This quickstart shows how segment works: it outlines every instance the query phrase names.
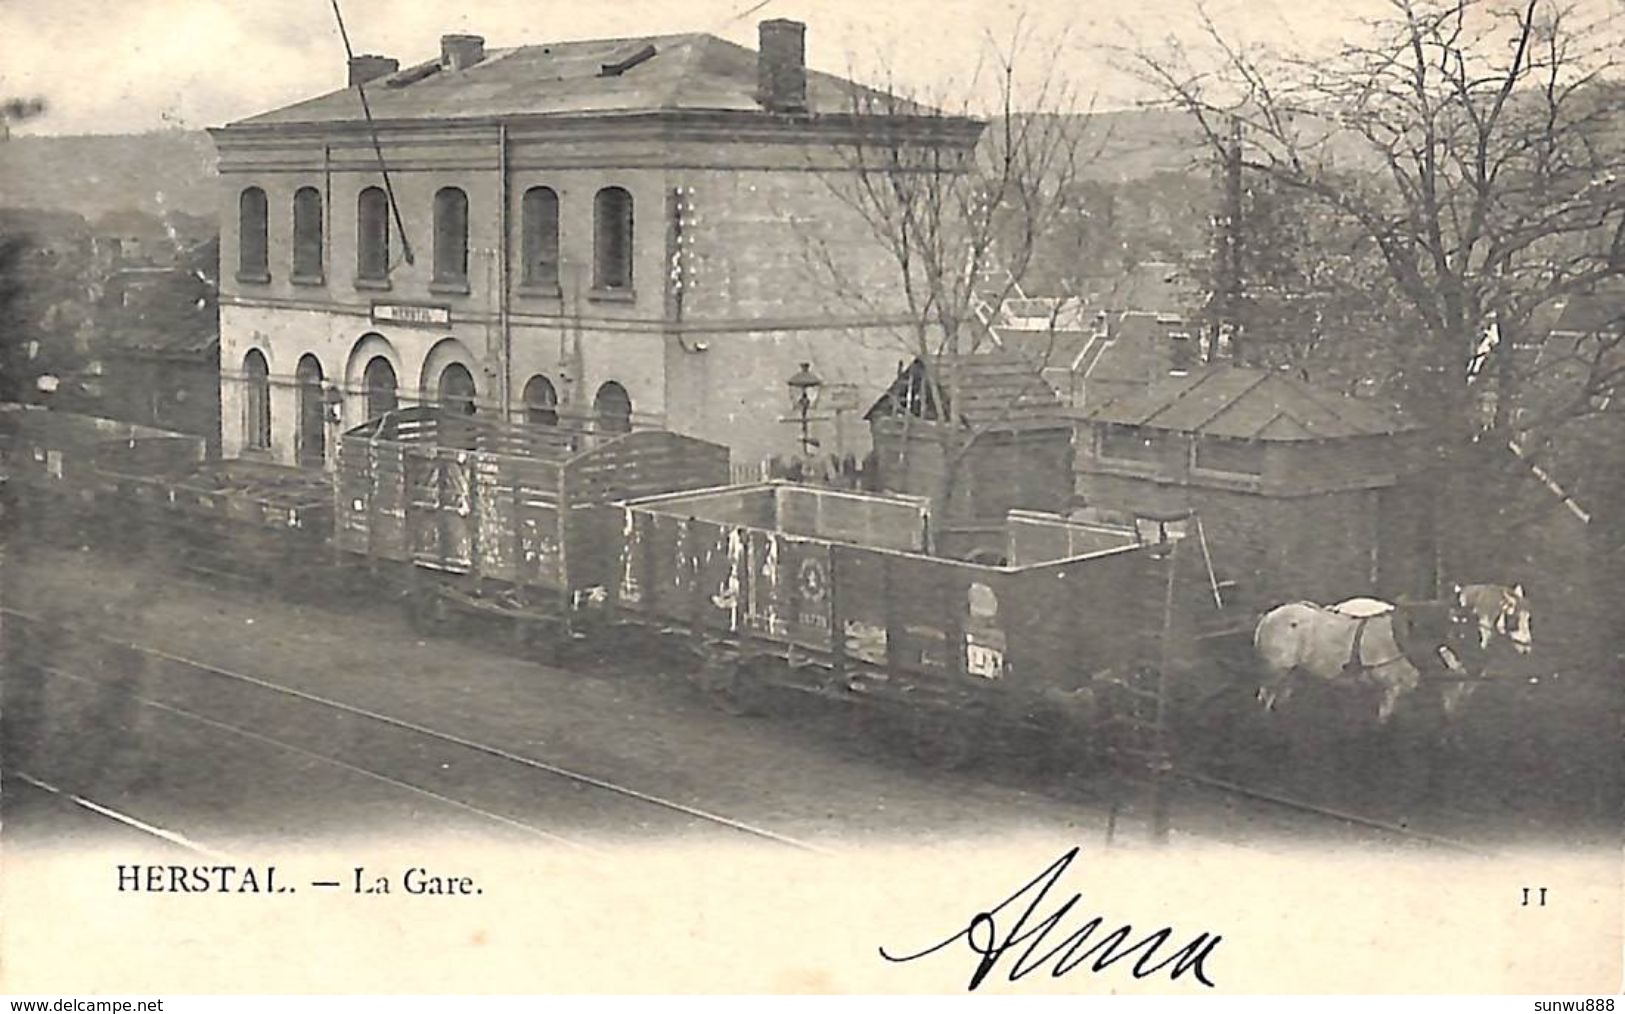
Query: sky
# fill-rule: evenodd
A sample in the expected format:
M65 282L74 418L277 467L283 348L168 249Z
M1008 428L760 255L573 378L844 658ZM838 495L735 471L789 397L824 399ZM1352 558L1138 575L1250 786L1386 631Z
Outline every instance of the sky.
M931 94L965 88L989 35L1006 39L1019 19L1039 46L1063 39L1066 68L1100 108L1129 107L1148 93L1115 65L1114 47L1193 35L1195 0L701 0L626 0L598 5L521 0L339 0L355 50L398 57L404 67L437 54L439 35L464 31L484 36L490 46L705 30L754 48L757 20L781 16L807 22L808 61L815 68L842 74L853 68L872 81L885 66L902 86ZM123 133L220 125L343 86L345 59L330 0L0 0L0 96L42 96L50 111L16 132L40 134ZM1384 0L1206 0L1211 17L1243 40L1313 53L1358 30L1358 18L1384 9ZM1625 13L1625 0L1582 0L1588 4Z

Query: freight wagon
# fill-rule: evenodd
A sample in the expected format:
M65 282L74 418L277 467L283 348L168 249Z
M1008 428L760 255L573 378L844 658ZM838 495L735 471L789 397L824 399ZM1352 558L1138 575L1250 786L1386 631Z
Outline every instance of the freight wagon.
M0 455L7 478L8 522L13 531L25 524L27 538L77 545L118 540L128 532L128 519L120 517L107 494L112 491L112 472L155 473L183 472L198 465L206 454L205 442L197 437L122 421L13 404L0 405Z
M926 550L929 509L925 499L768 483L649 497L622 504L619 569L607 594L618 622L657 628L697 654L703 684L734 710L752 710L772 685L853 701L902 705L917 745L934 755L959 756L968 739L997 726L1076 736L1124 715L1112 689L1148 700L1145 677L1161 660L1167 560L1132 528L1070 522L1058 516L1015 510L1008 512L1003 531L1005 565L995 566L932 555Z
M600 645L660 644L691 660L700 685L733 711L752 710L775 686L882 708L902 720L921 753L941 762L962 757L968 740L994 730L1015 730L1039 744L1080 744L1095 758L1127 730L1144 743L1160 693L1147 682L1168 668L1169 631L1192 610L1193 575L1176 583L1167 544L1133 529L1014 509L1005 517L999 566L932 553L931 510L924 498L832 490L779 482L730 487L727 448L660 430L608 435L512 424L421 407L390 412L343 435L334 476L239 462L200 465L161 436L146 453L126 437L131 455L99 457L93 469L98 510L198 569L263 575L284 593L304 588L288 576L404 600L413 623L433 631L467 614L503 622L529 648L547 652L585 640Z
M332 526L332 488L325 476L289 467L240 460L202 464L185 470L140 469L130 462L102 469L111 505L124 516L130 550L148 552L166 563L194 573L304 597L331 585L329 539Z
M660 430L641 430L609 436L561 428L518 425L418 407L394 411L346 433L340 441L334 545L363 563L382 586L403 587L412 620L427 629L439 627L457 613L474 613L511 621L517 637L551 644L561 636L580 637L577 620L599 603L616 558L617 513L607 506L615 500L727 482L730 458L724 446Z

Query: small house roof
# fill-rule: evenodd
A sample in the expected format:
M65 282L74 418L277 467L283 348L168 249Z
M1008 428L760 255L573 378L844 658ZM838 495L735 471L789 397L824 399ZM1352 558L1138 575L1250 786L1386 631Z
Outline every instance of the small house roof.
M929 385L924 383L927 368L947 397L947 368L951 363L957 375L960 403L953 413L962 425L976 429L1001 430L1064 428L1069 426L1062 403L1031 360L1014 352L993 351L957 356L933 356L927 361L917 357L867 411L865 420L908 413L930 420L940 419Z
M1289 373L1219 364L1151 385L1148 389L1117 397L1082 413L1086 421L1140 426L1212 436L1271 441L1293 441L1393 434L1419 428L1396 409L1305 383Z

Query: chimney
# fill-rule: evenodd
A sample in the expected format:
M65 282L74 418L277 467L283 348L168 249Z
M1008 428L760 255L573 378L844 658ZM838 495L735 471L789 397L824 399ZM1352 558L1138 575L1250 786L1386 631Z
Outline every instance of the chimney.
M452 71L464 70L480 62L484 56L484 39L480 36L461 34L450 34L441 36L441 64L443 68Z
M773 19L759 23L758 80L757 100L769 112L806 112L805 23L786 19Z
M348 87L354 87L371 82L379 78L395 73L399 70L399 60L375 54L365 54L350 58L348 66Z

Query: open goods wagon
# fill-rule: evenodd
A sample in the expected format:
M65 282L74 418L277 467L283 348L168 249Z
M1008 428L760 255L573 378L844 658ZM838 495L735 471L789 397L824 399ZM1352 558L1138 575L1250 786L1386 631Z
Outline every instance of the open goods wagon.
M616 500L725 483L730 469L727 447L657 429L610 435L507 423L419 407L392 412L345 433L339 445L336 547L366 559L370 569L405 568L409 606L415 621L432 628L459 610L512 619L521 636L569 629L576 611L602 603L616 562L619 513L607 505Z
M332 553L327 548L333 525L332 484L324 473L246 460L231 460L166 471L103 466L105 482L116 489L118 502L147 537L144 551L188 571L291 592L325 587Z
M611 595L619 619L674 634L702 653L704 685L737 709L751 709L766 686L777 685L842 698L903 703L918 744L939 744L982 723L1040 727L1049 731L1107 720L1108 687L1134 687L1158 662L1166 570L1159 556L1129 528L1070 522L1057 516L1010 510L1004 529L1006 565L993 566L927 554L928 507L922 498L846 492L772 483L653 497L623 504L620 568Z
M8 527L23 538L75 543L116 542L129 538L128 519L119 508L111 473L160 474L189 470L202 461L207 450L203 438L127 422L41 408L0 404L0 440L6 484Z

